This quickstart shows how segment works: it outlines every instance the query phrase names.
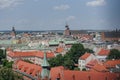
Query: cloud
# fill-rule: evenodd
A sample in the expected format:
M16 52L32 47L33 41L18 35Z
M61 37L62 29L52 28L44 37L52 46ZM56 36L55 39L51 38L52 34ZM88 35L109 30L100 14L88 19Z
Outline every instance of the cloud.
M19 4L22 4L20 3L24 0L0 0L0 9L2 9L15 6Z
M65 19L68 21L71 21L77 18L74 16L69 16Z
M52 9L57 10L66 10L70 8L70 6L66 4L62 5L56 6Z
M95 0L93 1L87 2L86 5L89 6L95 7L96 6L102 6L106 4L105 0Z

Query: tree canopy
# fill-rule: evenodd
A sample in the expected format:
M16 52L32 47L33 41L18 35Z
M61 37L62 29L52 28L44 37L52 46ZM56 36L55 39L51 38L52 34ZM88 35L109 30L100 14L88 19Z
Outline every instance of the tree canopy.
M89 49L85 49L82 44L78 43L80 44L73 44L70 50L63 56L61 54L56 56L56 57L49 60L48 60L51 66L51 67L60 66L64 66L65 68L72 69L72 70L76 68L75 65L76 64L78 64L78 60L80 56L81 56L86 52L91 52L93 51Z
M4 59L3 58L2 63L3 67L10 68L12 68L13 61L9 62L8 60Z
M53 58L48 60L51 66L51 67L58 66L62 65L64 61L64 57L60 54L58 55L57 56Z
M114 59L120 59L120 51L116 49L112 49L111 48L110 53L107 58L107 59L111 59L109 60Z
M3 51L1 48L0 51L0 63L2 59L5 59L6 55L6 51Z
M19 74L12 71L12 69L3 67L0 67L0 80L23 80L23 77Z

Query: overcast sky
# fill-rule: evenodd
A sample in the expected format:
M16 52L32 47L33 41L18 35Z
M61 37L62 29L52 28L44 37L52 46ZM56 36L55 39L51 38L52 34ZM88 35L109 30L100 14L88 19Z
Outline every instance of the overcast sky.
M66 28L64 27L66 23L69 24L71 30L72 29L76 30L79 29L112 29L119 28L120 30L120 0L0 0L0 30L11 30L11 27L14 26L18 30L63 30Z

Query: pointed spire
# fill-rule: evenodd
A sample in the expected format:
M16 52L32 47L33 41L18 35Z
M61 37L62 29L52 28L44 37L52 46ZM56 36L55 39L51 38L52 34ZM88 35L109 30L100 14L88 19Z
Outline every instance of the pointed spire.
M15 31L15 29L13 25L12 30L14 33Z
M50 66L47 60L47 56L45 52L44 53L44 57L43 62L41 66L44 67Z
M66 23L65 28L68 29L69 29L69 26L67 22Z
M14 39L16 36L16 32L14 26L12 28L11 36L12 35Z
M47 79L49 80L50 78L50 73L49 75L50 71L50 66L47 60L46 53L44 53L44 57L43 62L41 66L42 66L41 78L44 79L48 78Z

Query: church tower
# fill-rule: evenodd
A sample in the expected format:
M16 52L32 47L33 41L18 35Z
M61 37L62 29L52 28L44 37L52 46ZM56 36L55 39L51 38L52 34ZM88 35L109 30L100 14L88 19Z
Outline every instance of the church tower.
M44 57L43 62L41 66L42 66L41 77L42 80L50 80L50 66L47 60L47 56L45 52L44 54Z
M12 31L11 34L12 38L16 38L16 32L14 27L12 27Z
M65 28L66 28L64 32L65 37L66 36L70 36L70 31L68 23L67 25L66 23Z

